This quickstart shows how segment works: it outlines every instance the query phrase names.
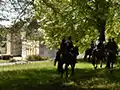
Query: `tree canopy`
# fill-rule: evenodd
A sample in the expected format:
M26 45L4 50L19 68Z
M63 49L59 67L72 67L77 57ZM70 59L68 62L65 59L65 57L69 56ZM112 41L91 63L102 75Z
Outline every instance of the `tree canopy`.
M108 38L113 36L119 45L120 39L120 33L119 29L120 21L120 0L7 0L5 1L1 0L0 4L1 4L0 10L1 12L0 20L2 20L7 21L12 20L13 24L10 28L11 33L12 32L18 32L22 28L26 31L28 36L33 38L39 37L38 31L42 32L44 35L42 40L44 39L45 44L50 47L54 48L58 47L60 43L62 38L71 35L73 40L74 44L76 44L80 47L81 52L85 50L89 45L91 41L92 40L96 40L99 36L102 41L103 41ZM1 32L5 31L2 27ZM9 14L12 17L8 17ZM78 42L76 43L76 41L80 41ZM9 5L9 8L5 8L8 7ZM16 15L11 15L14 14Z
M0 34L5 36L8 33L19 33L23 31L25 31L27 34L27 38L32 39L30 38L34 38L32 37L37 35L30 35L37 30L34 30L38 28L37 20L35 19L33 14L34 10L33 0L0 0L0 6L1 4L0 11ZM4 24L5 26L2 25ZM9 26L6 25L8 24ZM39 37L38 34L37 36Z
M119 41L120 36L119 33L120 33L119 28L120 22L119 24L120 8L120 0L36 0L34 1L35 9L35 14L36 18L40 21L40 28L45 31L45 36L46 44L47 44L51 47L57 47L59 44L62 38L66 36L71 35L75 44L76 44L76 42L74 41L78 40L79 42L77 43L80 47L81 51L83 51L89 45L91 40L96 40L98 36L99 37L104 41L105 37L104 37L106 34L106 38L111 37L115 37L118 43Z

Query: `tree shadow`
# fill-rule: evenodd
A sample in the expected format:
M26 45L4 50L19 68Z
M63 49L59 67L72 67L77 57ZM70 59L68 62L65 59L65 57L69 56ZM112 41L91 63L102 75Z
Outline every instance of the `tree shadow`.
M60 78L60 76L56 71L55 69L49 69L43 68L45 69L35 69L25 70L9 71L1 72L0 75L1 76L0 81L0 90L15 90L13 89L22 90L55 90L110 90L110 88L106 86L104 87L104 85L103 81L109 81L109 82L105 84L111 84L111 83L116 81L119 77L117 77L115 76L119 70L116 70L114 74L113 74L114 78L114 79L106 73L104 69L93 70L91 69L76 69L75 71L75 75L73 77L65 78ZM103 85L103 86L99 87L99 85ZM120 78L118 81L119 82L120 82ZM101 79L102 77L102 81Z

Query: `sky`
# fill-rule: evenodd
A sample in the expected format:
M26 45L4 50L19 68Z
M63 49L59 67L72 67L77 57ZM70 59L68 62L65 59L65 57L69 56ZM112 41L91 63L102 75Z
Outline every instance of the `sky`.
M16 17L16 12L15 14L14 10L12 10L13 7L12 6L9 1L10 0L2 0L4 1L0 3L1 7L0 8L0 18L9 19L7 20L0 20L0 24L3 25L7 26L11 24L12 19ZM9 20L9 21L8 22L8 20Z
M11 21L0 21L0 24L4 26L10 26L11 25Z
M0 1L0 18L9 19L7 20L0 20L0 23L1 25L10 26L14 20L16 20L17 17L20 16L21 18L22 14L19 15L19 13L21 13L22 10L21 7L24 9L26 6L26 4L22 3L20 3L18 4L17 0L2 0L2 3L1 0ZM29 8L28 6L27 8Z

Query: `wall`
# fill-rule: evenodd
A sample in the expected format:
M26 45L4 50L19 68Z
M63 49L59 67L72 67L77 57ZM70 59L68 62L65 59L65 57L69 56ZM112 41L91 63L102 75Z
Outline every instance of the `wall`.
M40 42L39 41L27 40L26 41L25 35L26 37L26 33L24 32L19 33L21 34L8 34L7 37L7 54L12 55L21 55L24 60L27 56L32 55L38 55L47 57L54 58L56 53L56 50L51 50L45 47L47 46L40 44Z
M7 36L7 44L6 42L7 46L7 54L12 55L21 55L22 51L22 47L21 38L21 34L17 33L9 33Z

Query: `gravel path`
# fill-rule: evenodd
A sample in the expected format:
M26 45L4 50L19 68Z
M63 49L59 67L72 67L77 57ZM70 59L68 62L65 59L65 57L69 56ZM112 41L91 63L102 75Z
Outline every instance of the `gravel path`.
M10 65L23 64L31 63L40 62L46 62L50 60L45 60L43 61L22 61L12 62L0 63L0 66L6 66Z

